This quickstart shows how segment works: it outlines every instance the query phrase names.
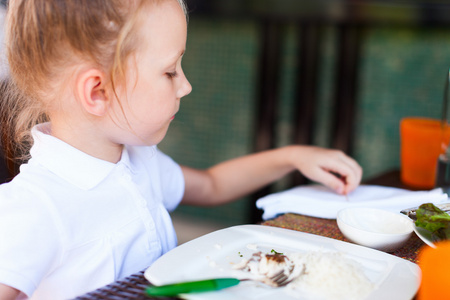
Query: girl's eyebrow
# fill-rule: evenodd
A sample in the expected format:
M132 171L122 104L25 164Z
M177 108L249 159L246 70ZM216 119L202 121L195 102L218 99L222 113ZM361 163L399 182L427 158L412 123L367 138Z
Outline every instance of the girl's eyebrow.
M184 55L185 51L185 49L182 50L172 57L171 56L171 60L178 60L178 58L182 57Z
M178 61L178 59L184 55L185 51L184 49L182 50L176 54L167 59L168 60L166 61L171 63L167 63L171 65Z

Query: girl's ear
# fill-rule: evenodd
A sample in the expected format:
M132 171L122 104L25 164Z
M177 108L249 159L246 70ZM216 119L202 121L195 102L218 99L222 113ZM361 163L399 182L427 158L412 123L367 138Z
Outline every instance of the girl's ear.
M87 113L97 116L103 116L107 111L110 104L110 100L106 91L106 78L104 73L97 69L90 69L79 74L76 86L78 96L80 103Z

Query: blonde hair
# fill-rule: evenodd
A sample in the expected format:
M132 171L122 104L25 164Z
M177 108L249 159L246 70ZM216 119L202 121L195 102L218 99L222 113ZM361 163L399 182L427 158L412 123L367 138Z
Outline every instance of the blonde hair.
M7 91L1 96L1 117L3 136L10 135L14 136L5 146L10 154L14 147L14 153L27 153L32 142L30 131L33 125L49 120L47 113L50 105L54 105L48 96L60 91L64 85L62 79L70 66L74 66L81 61L91 63L110 76L110 83L113 89L125 79L126 69L126 61L138 46L137 27L139 12L144 11L143 7L160 2L165 0L136 0L132 1L110 0L10 0L7 14L6 33L7 56L10 70L10 80ZM183 0L176 0L181 6L187 17L186 7Z

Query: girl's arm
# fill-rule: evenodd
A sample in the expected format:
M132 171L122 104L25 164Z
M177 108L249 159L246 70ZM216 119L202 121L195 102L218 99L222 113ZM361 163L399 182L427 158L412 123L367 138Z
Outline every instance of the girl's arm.
M0 283L0 299L5 300L12 300L16 299L20 292L16 289L4 284Z
M311 146L289 146L281 148L257 153L230 160L216 165L206 170L198 170L183 166L182 168L186 184L184 197L182 203L193 205L216 205L226 203L246 195L263 187L281 178L291 172L297 170L310 179L323 184L342 194L346 194L353 190L359 185L362 175L362 170L357 162L340 151ZM340 174L340 179L334 174Z

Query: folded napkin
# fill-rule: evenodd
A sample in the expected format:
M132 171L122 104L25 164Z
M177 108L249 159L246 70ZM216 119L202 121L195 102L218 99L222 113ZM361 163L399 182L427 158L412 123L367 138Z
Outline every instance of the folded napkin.
M296 213L320 218L335 219L339 210L349 207L366 207L377 208L395 212L399 212L404 209L415 207L419 206L424 203L430 203L438 204L448 202L448 196L439 188L429 191L412 191L396 188L372 185L361 185L348 195L348 202L345 196L337 194L330 189L324 186L314 184L312 185L300 186L281 192L271 194L257 200L256 205L259 209L264 209L263 220L271 219L280 214L289 213Z

